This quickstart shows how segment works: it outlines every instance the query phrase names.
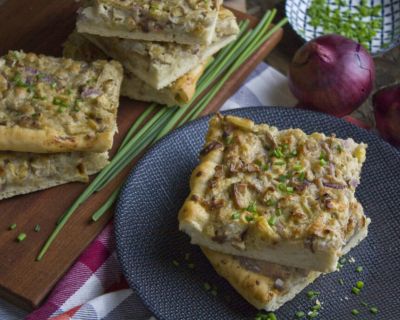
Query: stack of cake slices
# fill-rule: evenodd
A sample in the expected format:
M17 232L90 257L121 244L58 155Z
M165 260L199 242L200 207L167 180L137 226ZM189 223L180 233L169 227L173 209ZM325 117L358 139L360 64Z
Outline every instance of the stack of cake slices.
M77 23L77 31L71 34L64 46L64 55L73 58L87 60L109 57L118 61L123 65L125 75L121 90L121 94L136 100L155 102L169 106L176 105L182 105L190 101L195 93L196 84L210 58L223 47L235 40L239 30L235 17L231 11L221 7L222 1L216 0L207 1L192 0L153 1L147 0L94 0L85 2L79 11Z
M279 130L266 124L256 125L252 120L229 116L216 115L211 121L204 148L200 153L201 161L192 174L190 183L191 191L179 213L180 229L189 235L193 244L199 245L218 273L229 281L234 288L249 302L257 308L273 311L291 299L321 274L335 271L340 257L345 254L367 236L370 219L364 215L363 208L355 196L355 191L360 179L361 169L366 157L366 145L357 143L351 139L342 139L318 133L309 135L298 129Z
M117 129L116 119L123 73L122 67L118 62L101 60L91 63L81 62L63 58L56 58L17 51L11 51L0 59L0 199L31 192L73 181L87 182L90 175L100 171L108 162L108 150L112 148L114 134Z

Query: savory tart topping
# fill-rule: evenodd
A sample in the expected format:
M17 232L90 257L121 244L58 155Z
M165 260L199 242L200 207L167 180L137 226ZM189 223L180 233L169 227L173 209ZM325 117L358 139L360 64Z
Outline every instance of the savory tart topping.
M3 138L0 142L0 150L7 150L29 152L59 152L79 150L105 151L111 147L112 138L116 128L116 115L118 104L119 89L122 78L122 69L118 63L114 62L98 61L90 64L69 59L60 59L16 51L11 51L5 56L0 59L0 128Z

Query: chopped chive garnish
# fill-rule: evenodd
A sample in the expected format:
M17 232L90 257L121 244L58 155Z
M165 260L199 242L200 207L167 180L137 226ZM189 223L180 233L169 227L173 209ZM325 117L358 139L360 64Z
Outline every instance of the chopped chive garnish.
M358 281L356 282L356 286L358 289L362 289L364 286L364 282L362 281Z
M276 148L272 151L272 155L277 158L282 158L283 156L283 154L280 148Z
M339 279L338 281L340 285L344 285L344 280L343 279Z
M302 171L303 170L303 166L300 164L296 164L293 166L293 170L298 171Z
M209 291L211 289L211 285L207 282L203 283L203 288L205 291Z
M305 313L302 311L297 311L295 314L295 316L299 319L305 317Z
M315 311L319 311L321 309L321 305L319 304L317 304L313 306L312 305L311 310Z
M40 262L60 232L80 205L89 199L93 194L106 186L139 155L148 147L160 139L173 129L179 127L185 123L198 117L205 109L232 76L278 29L288 22L286 18L271 27L271 23L278 12L274 9L266 13L254 30L248 29L249 21L240 23L240 32L236 40L221 50L207 67L203 75L199 80L196 92L191 102L182 107L161 108L158 104L150 104L128 131L118 151L110 162L95 178L91 183L79 196L72 205L59 219L55 228L40 250L36 260ZM96 215L96 221L112 206L118 196L118 187L103 205L100 212L95 212L92 217ZM58 85L54 82L53 88Z
M178 267L180 265L178 261L177 260L173 260L172 263L174 266Z
M14 223L9 226L9 230L13 230L18 226L16 225L18 224Z
M289 186L287 187L286 188L286 192L290 194L294 192L294 188Z
M371 306L370 311L372 314L377 314L379 311L377 307L372 307Z
M273 164L273 165L282 166L286 164L284 161L275 161Z
M320 159L320 165L322 166L326 166L327 165L327 161L323 159Z
M365 307L368 307L368 304L366 302L362 301L361 302L360 304Z
M353 287L351 291L352 291L353 294L358 295L359 295L361 290L359 288L355 287Z
M354 270L359 273L363 272L363 267L361 266L359 266Z
M240 213L238 212L236 212L232 214L231 219L234 220L238 220L240 217Z
M252 202L246 209L246 211L253 213L256 213L257 211L257 209L256 202Z
M281 216L282 214L282 209L280 208L276 208L275 214L277 215L275 216Z
M343 266L347 261L346 257L341 257L339 260L339 261Z
M276 205L277 201L274 199L271 198L267 200L266 203L267 206L272 206Z
M354 315L358 315L360 312L356 309L354 309L350 312Z
M283 192L287 191L286 190L286 185L282 183L278 184L278 189Z
M298 151L294 150L289 153L289 157L296 157L298 153L296 152Z
M268 223L270 226L274 226L276 223L276 216L272 216L268 219Z
M307 295L309 299L313 299L313 298L318 296L320 293L317 291L311 290L307 292Z
M37 224L34 229L35 232L40 232L41 228L42 227L38 224Z
M286 175L280 175L279 178L280 183L281 182L285 182L287 178Z
M300 181L304 181L305 177L305 172L304 171L299 174L299 179Z
M309 313L308 316L311 320L312 319L318 317L319 313L317 311L313 311Z
M17 241L20 242L24 241L26 239L27 235L24 233L20 233L17 237Z
M267 164L263 164L262 167L263 172L264 171L268 171L269 167L269 165Z
M254 220L254 217L250 215L246 215L248 216L245 216L245 220L248 222L250 222Z

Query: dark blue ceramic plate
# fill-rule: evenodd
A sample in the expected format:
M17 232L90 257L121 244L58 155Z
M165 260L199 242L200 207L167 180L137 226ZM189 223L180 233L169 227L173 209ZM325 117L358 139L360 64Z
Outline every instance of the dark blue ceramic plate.
M188 124L173 132L156 144L140 161L130 175L118 201L115 223L118 256L129 284L135 290L158 319L230 319L253 319L257 311L237 294L224 279L219 277L197 247L190 244L188 236L178 231L177 214L189 191L189 177L198 160L198 154L203 144L209 116ZM351 319L400 319L400 153L375 135L331 116L296 109L267 107L236 109L227 113L249 118L258 123L264 122L282 129L291 127L300 128L309 133L319 131L327 134L336 133L339 138L351 137L369 144L367 160L363 168L362 181L357 191L358 197L372 221L368 238L349 254L356 259L356 263L346 263L341 271L321 277L293 300L282 307L276 314L279 320L295 319L294 315L297 310L307 311L314 303L307 298L306 291L311 289L319 291L323 308L318 319L336 320ZM359 296L352 294L351 289L358 280L364 281L365 285ZM218 293L215 297L203 289L204 282L216 285ZM378 315L372 315L367 307L361 305L362 301L379 308ZM351 309L358 309L361 314L356 317L351 314ZM354 272L357 266L364 267L361 273ZM186 253L190 253L189 261L184 260ZM193 270L187 266L192 263L196 266ZM344 285L339 285L339 279L343 279Z

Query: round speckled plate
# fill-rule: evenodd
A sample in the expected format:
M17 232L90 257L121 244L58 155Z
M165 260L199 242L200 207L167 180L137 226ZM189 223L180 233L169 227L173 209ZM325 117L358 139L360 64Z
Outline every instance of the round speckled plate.
M257 311L237 294L224 279L219 277L197 247L190 244L189 238L178 230L177 214L189 191L189 179L191 172L198 162L198 154L203 144L209 117L205 117L174 131L150 149L131 173L122 191L117 207L115 226L118 256L129 284L159 320L166 319L253 319ZM400 196L400 153L375 135L331 116L297 109L266 107L233 110L227 113L249 118L258 123L264 122L281 128L298 127L309 133L319 131L327 134L336 133L338 137L350 137L368 144L367 160L363 169L361 183L357 190L357 196L364 206L366 213L372 220L369 237L349 253L357 262L345 264L342 271L329 274L319 278L306 290L313 289L321 292L319 299L323 304L319 319L333 320L356 319L351 314L351 309L358 309L361 313L357 318L364 319L398 319L400 307ZM279 320L295 319L294 314L297 310L307 311L313 304L302 291L294 300L284 305L276 314ZM351 289L357 280L365 281L365 286L359 296L352 294ZM212 283L219 289L215 297L203 289L204 282ZM379 314L374 316L362 305L361 300L379 308ZM358 265L364 266L362 274L354 271ZM187 253L191 253L189 261L184 260ZM193 270L187 266L192 263L196 266ZM339 285L339 279L344 279L344 285Z

